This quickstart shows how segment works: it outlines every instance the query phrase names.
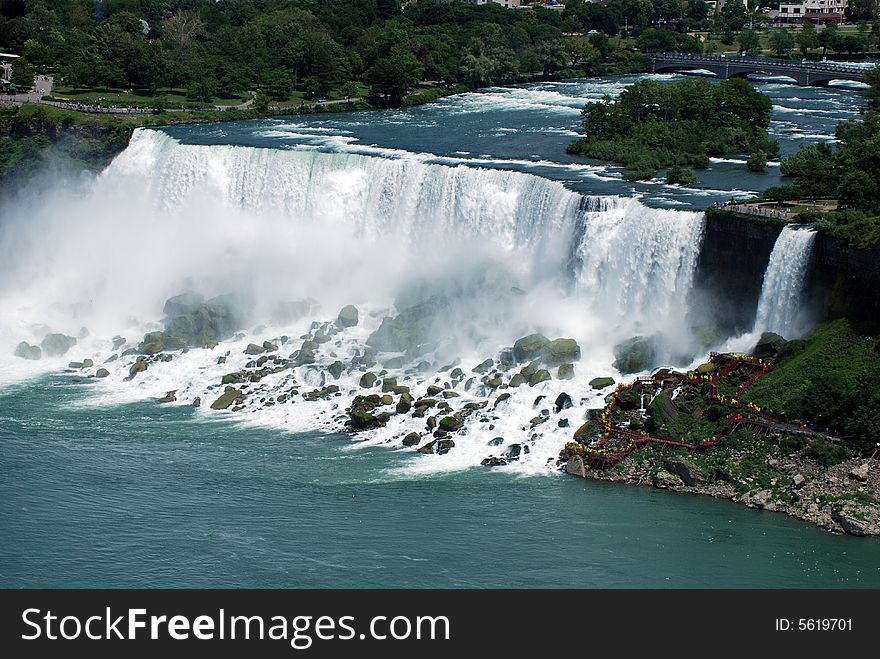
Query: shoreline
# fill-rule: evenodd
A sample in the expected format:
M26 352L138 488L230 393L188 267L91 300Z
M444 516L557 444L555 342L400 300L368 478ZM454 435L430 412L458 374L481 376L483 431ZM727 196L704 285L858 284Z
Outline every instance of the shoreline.
M781 513L839 535L850 535L862 537L880 537L880 526L864 522L845 506L839 510L831 503L820 503L825 500L843 496L840 492L851 491L847 486L851 482L858 482L848 474L867 465L868 486L876 491L880 485L880 469L874 460L863 458L853 458L823 471L815 462L816 479L797 488L801 495L811 496L811 501L804 507L779 499L774 499L769 491L762 491L752 494L739 494L734 486L723 481L686 483L679 475L662 469L640 466L630 457L619 464L620 469L599 470L591 468L573 458L562 467L566 475L596 481L642 487L651 487L677 493L721 499L753 509ZM796 476L807 469L792 468ZM672 458L671 464L678 463ZM801 462L800 467L806 466Z

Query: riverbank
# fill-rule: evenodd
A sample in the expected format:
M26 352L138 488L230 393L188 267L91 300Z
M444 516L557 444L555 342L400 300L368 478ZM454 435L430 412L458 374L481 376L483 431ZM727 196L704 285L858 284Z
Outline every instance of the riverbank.
M787 342L777 335L764 334L750 355L713 354L710 361L687 373L665 370L617 388L607 399L607 404L578 429L559 457L567 473L587 479L626 483L726 499L757 509L781 512L832 531L858 535L880 535L880 463L871 425L873 396L863 385L877 377L876 335L861 334L843 319L819 327L805 340Z

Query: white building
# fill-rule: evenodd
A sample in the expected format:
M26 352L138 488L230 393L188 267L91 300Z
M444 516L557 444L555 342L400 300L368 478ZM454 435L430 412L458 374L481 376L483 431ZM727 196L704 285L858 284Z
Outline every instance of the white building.
M799 23L805 21L819 23L839 22L843 20L845 10L848 6L849 0L785 0L780 2L778 8L771 11L771 17L778 22Z

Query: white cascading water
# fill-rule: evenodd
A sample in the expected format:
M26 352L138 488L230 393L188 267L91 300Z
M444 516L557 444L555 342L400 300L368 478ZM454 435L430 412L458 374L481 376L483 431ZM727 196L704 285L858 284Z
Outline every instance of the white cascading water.
M403 296L413 303L438 292L453 302L441 315L440 348L421 357L433 365L428 372L386 367L418 395L433 381L456 390L455 405L488 400L493 411L496 393L467 389L436 369L457 358L465 372L529 332L577 339L582 351L573 378L506 390L511 396L494 412L471 416L465 433L455 434L455 449L444 455L417 456L413 471L467 468L516 441L531 448L507 468L529 471L548 469L589 408L601 405L603 395L586 384L595 376L619 374L611 367L613 344L636 334L686 335L686 306L703 234L702 214L647 207L629 197L586 198L551 180L499 169L433 164L417 154L383 158L345 152L182 144L160 131L138 130L127 149L96 179L90 192L49 204L6 226L0 240L0 369L7 380L62 366L70 359L90 358L99 366L110 356L109 338L120 333L134 346L145 331L160 329L163 300L189 288L210 295L234 292L252 303L251 324L270 323L273 304L312 296L322 304L319 311L294 323L254 329L211 350L193 349L166 362L156 362L130 382L124 380L134 356L105 364L110 375L89 388L95 405L160 396L176 389L178 405L204 399L199 415L219 416L207 408L223 375L245 367L244 346L283 335L300 337L314 320L332 320L343 304L356 304L362 321L320 348L316 363L266 377L254 388L264 400L289 390L293 377L301 388L323 386L330 363L350 360ZM359 392L360 372L354 368L335 381L345 398L250 407L230 417L294 431L343 429L345 405ZM49 331L81 336L69 355L29 362L9 356L19 340L37 343ZM396 414L385 428L359 434L363 444L394 442L425 420ZM529 422L564 391L574 403L534 429ZM499 449L486 448L496 435L508 442Z
M812 228L801 225L787 225L781 231L773 248L765 274L756 314L754 332L772 331L788 339L796 338L804 331L802 297L807 272L813 249L816 233Z

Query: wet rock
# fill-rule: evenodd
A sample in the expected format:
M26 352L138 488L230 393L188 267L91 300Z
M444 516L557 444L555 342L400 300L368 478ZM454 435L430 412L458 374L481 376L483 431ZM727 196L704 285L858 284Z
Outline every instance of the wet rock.
M560 428L565 428L569 427L570 423L569 424L569 419L564 418L558 420L557 425Z
M117 335L112 338L112 350L117 350L124 345L125 345L126 341L125 337L119 336L121 335Z
M862 483L866 483L868 479L870 464L866 462L858 466L852 468L848 473L849 478L853 479Z
M386 394L382 396L381 401L383 405L389 405L393 403L393 398L391 394Z
M330 365L327 370L330 375L335 379L338 379L341 375L344 369L344 365L342 361L337 360Z
M31 345L23 341L19 343L14 352L14 356L28 360L40 360L42 355L42 350L39 346Z
M76 369L78 370L83 368L83 363L81 362L77 362L73 361L68 363L68 368L71 369Z
M505 392L499 395L495 401L493 405L493 409L497 408L501 404L511 398L511 394Z
M336 320L337 325L344 328L353 327L357 325L359 321L359 313L357 308L352 305L345 305L340 311Z
M589 382L589 386L594 389L600 390L606 388L615 384L614 378L610 377L597 377Z
M783 337L772 332L764 332L759 339L752 351L753 355L760 358L768 358L776 356L785 346L787 342Z
M437 426L437 420L436 416L429 416L426 422L426 427L430 430L434 430Z
M767 489L756 492L758 493L744 497L743 501L748 507L758 509L764 509L768 507L772 498L772 492Z
M548 381L553 379L549 372L545 369L538 369L529 379L529 385L533 387L543 382Z
M423 418L426 414L429 408L425 405L420 405L422 406L416 405L412 415L415 418Z
M167 299L163 308L163 312L166 316L173 317L181 316L189 314L195 311L204 301L204 297L197 293L189 291Z
M533 428L547 421L546 417L542 416L538 416L531 419L530 422L531 427Z
M95 376L97 378L105 378L109 376L110 374L108 370L104 368L100 368L96 371Z
M297 351L296 355L293 361L296 366L300 366L312 364L316 363L316 349L312 347L306 347L304 342L304 347Z
M832 508L831 518L840 525L845 533L856 536L877 535L880 531L878 527L878 520L880 520L880 511L875 506L858 504L854 502L845 502Z
M397 317L384 317L379 328L370 335L366 341L367 345L384 352L405 352L411 355L422 355L429 346L435 313L445 306L441 298L434 297L426 301L403 310Z
M524 384L525 380L524 376L520 373L515 373L511 378L508 384L508 386L513 388L518 387Z
M263 350L270 352L274 352L278 350L278 345L267 340L263 342L262 346Z
M240 402L242 398L242 391L231 386L226 388L223 394L212 403L210 407L215 410L224 410L230 407L233 403Z
M82 364L83 368L90 368L94 366L94 363L92 359L87 358L82 360Z
M664 462L664 469L668 472L677 475L685 485L692 486L705 483L707 479L700 469L687 460L683 459L671 459Z
M504 466L508 464L504 458L494 456L490 456L482 460L480 464L483 466Z
M201 398L197 396L193 399L192 403L192 407L197 408L201 406Z
M434 454L434 446L437 440L433 440L420 447L416 451L423 454Z
M245 378L245 374L242 372L236 372L223 375L221 379L221 384L225 385L238 383L243 382Z
M544 349L542 353L544 361L548 366L557 366L564 363L570 363L580 360L581 355L581 351L579 346L575 340L570 338L560 338L549 342Z
M219 356L216 361L216 364L225 364L227 361L227 357L225 356Z
M617 344L614 348L614 367L625 374L629 374L648 370L655 366L658 357L657 340L652 337L637 336Z
M465 423L459 414L442 417L439 422L439 428L446 432L454 432L462 428Z
M77 343L77 338L58 333L50 333L45 336L40 345L43 354L47 356L60 356L64 354Z
M259 345L252 343L250 343L244 351L244 354L253 355L257 355L265 352L265 348Z
M570 475L586 478L586 469L582 457L578 455L570 457L567 462L565 468L566 473Z
M443 391L442 387L435 385L429 385L427 388L427 395L431 397L439 395Z
M455 379L459 379L465 376L461 368L457 367L456 366L449 374L450 378Z
M509 461L513 461L518 460L522 452L522 445L518 443L514 443L510 444L503 454L505 459Z
M116 361L119 357L117 354L112 355L106 359L104 363L111 363Z
M405 393L401 395L401 396L395 408L397 412L401 414L405 414L409 412L412 407L413 397L409 393Z
M386 412L374 415L363 406L358 405L353 407L350 413L350 425L353 430L363 430L379 428L384 426L390 418L390 414Z
M359 382L359 386L363 388L372 388L375 384L377 380L377 376L373 373L368 371L361 377Z
M503 385L503 380L499 377L495 377L487 381L486 385L493 389L497 389Z
M404 437L402 442L403 446L414 446L418 444L420 440L420 435L415 432L410 432Z
M502 437L496 437L492 439L488 442L489 447L490 446L499 446L503 444L504 442L504 438Z
M455 442L451 439L440 439L436 442L435 447L436 453L439 455L443 455L449 452L453 448L455 447Z
M392 393L396 395L410 394L410 390L408 386L402 385L397 385L392 389Z
M479 374L484 374L489 372L492 368L494 364L494 359L488 358L482 362L471 370Z
M443 397L448 400L449 399L460 397L460 394L454 391L450 390L446 390L442 392Z
M176 391L177 390L173 390L166 393L166 395L158 399L158 403L166 403L177 402Z
M397 386L397 378L393 377L383 378L382 383L382 392L385 393L392 392Z
M514 343L513 350L513 355L518 363L529 361L541 356L545 348L549 345L550 341L545 336L536 333L519 339Z
M148 366L147 358L143 356L139 356L129 370L129 379L133 378L139 373L143 372L147 370Z
M563 363L558 367L557 372L557 378L563 380L569 380L575 377L574 365L569 363Z
M554 411L558 413L565 409L573 408L573 402L571 396L565 392L561 392L556 398L554 404Z
M682 481L678 476L667 471L661 470L652 477L652 484L656 487L662 489L674 488L682 485Z
M138 354L138 349L134 347L124 350L121 354L122 357L127 356L134 355Z

